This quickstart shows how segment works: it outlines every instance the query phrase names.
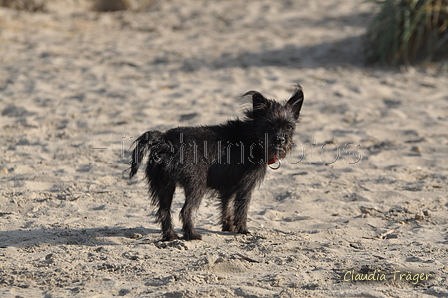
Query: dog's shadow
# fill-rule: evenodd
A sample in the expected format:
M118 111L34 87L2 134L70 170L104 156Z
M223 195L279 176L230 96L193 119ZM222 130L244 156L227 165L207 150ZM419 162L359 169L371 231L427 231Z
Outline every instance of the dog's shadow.
M60 245L84 245L88 246L111 245L120 245L131 242L145 244L149 244L159 242L161 238L161 231L158 229L150 229L142 227L131 228L115 227L105 227L103 228L97 228L75 229L67 228L45 229L20 229L5 231L0 231L0 248L13 247L31 247L46 244L55 246ZM199 228L197 230L202 236L214 234L221 236L233 236L238 235L237 233ZM178 230L179 235L182 236L182 232ZM182 237L178 240L183 240Z
M89 246L106 245L117 245L124 244L123 238L136 241L145 237L153 239L160 237L160 231L156 229L149 229L141 227L132 228L114 227L106 227L102 228L94 228L78 229L66 228L44 229L20 229L5 231L0 231L0 249L11 246L16 247L37 246L42 244L57 245L85 245Z

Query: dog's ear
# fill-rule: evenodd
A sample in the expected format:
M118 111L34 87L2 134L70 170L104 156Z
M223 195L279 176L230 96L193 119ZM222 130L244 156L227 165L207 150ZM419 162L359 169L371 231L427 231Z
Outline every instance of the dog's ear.
M304 100L304 96L302 88L300 85L297 85L297 87L290 99L288 100L287 105L288 105L292 108L294 115L295 119L298 119L302 106Z
M249 91L243 95L243 97L250 96L251 96L252 101L253 105L253 111L256 112L258 111L259 112L263 111L267 109L269 105L269 101L263 95L257 91Z

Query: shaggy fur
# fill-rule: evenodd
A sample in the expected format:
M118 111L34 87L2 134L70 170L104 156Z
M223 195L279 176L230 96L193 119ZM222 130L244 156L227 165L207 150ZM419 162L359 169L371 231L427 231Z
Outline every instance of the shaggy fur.
M159 131L148 131L136 139L131 162L130 179L136 174L144 156L149 155L146 167L146 176L152 203L158 207L157 218L161 225L164 242L179 238L173 228L171 216L171 205L175 188L180 185L185 191L185 203L180 213L183 226L183 236L185 240L202 239L194 227L193 214L198 208L202 198L210 191L219 197L221 205L221 218L222 230L247 234L247 215L252 192L256 185L262 182L269 164L276 163L292 150L294 131L304 99L302 89L299 85L289 100L283 104L266 98L257 91L250 91L243 95L252 98L253 107L245 112L244 120L237 119L229 121L223 125L173 128L163 133Z

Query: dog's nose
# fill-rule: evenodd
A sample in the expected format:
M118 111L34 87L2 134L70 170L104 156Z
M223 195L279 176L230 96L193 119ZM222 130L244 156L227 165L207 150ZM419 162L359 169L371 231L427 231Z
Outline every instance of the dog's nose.
M282 136L277 136L277 139L279 143L283 145L284 143L285 145L286 139L286 138Z

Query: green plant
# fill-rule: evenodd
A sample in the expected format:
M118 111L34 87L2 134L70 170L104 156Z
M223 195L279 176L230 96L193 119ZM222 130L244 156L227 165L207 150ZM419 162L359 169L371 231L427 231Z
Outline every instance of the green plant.
M448 0L370 0L378 5L379 9L369 27L365 36L364 44L367 63L377 63L397 65L398 64L409 64L417 62L432 61L439 59L448 58Z

